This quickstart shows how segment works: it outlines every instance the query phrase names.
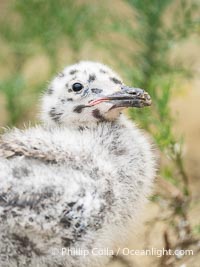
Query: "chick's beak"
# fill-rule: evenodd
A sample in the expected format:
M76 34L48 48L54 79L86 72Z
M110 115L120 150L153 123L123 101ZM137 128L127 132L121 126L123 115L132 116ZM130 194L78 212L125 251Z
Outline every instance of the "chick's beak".
M151 105L151 98L147 92L142 89L138 88L131 88L126 86L122 86L121 90L110 95L104 96L96 99L89 102L89 106L94 106L103 102L108 102L113 104L114 105L110 108L112 109L114 108L118 108L135 107L140 108Z

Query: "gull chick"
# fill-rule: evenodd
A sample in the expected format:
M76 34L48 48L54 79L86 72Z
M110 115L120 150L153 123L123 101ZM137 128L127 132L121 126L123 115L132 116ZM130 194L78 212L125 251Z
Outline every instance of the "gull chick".
M142 89L129 87L124 84L119 76L108 67L100 63L86 61L67 67L56 76L42 97L41 106L41 125L24 130L14 129L1 136L0 143L0 267L104 267L112 259L112 255L117 252L118 247L122 247L130 232L134 227L144 204L150 193L155 175L155 159L151 144L143 133L121 113L125 108L132 107L140 108L151 105L150 95ZM106 250L110 253L101 253Z

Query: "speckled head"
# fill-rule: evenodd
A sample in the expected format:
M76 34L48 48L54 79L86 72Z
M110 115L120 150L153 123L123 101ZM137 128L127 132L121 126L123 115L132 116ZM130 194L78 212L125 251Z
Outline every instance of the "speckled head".
M42 111L41 115L42 119L47 125L78 126L86 126L105 121L112 121L117 119L122 109L129 107L141 107L148 106L152 103L150 97L144 90L137 88L131 88L126 86L118 75L108 67L100 63L84 61L65 68L62 72L58 74L49 86L42 99Z

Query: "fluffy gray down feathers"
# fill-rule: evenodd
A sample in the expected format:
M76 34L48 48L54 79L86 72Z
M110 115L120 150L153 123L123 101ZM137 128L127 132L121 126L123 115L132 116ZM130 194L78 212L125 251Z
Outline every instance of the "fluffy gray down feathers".
M23 130L15 129L3 135L0 141L0 267L7 267L48 267L101 267L106 265L112 256L106 255L94 255L93 249L110 248L115 253L118 247L123 245L138 218L144 204L151 191L152 185L155 175L155 159L150 142L138 128L122 114L116 121L99 123L95 126L90 127L70 128L58 126L51 127L43 125ZM87 250L90 254L85 257L68 253L62 254L62 248Z

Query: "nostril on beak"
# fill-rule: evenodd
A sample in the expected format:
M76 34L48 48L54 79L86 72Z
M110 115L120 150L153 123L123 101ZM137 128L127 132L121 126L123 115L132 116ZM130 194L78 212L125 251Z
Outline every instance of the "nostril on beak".
M143 89L137 88L133 88L125 86L123 86L122 89L122 91L126 93L131 95L142 96L146 93L145 92Z
M135 90L130 91L132 90L130 90L128 93L132 95L136 95L137 94Z

